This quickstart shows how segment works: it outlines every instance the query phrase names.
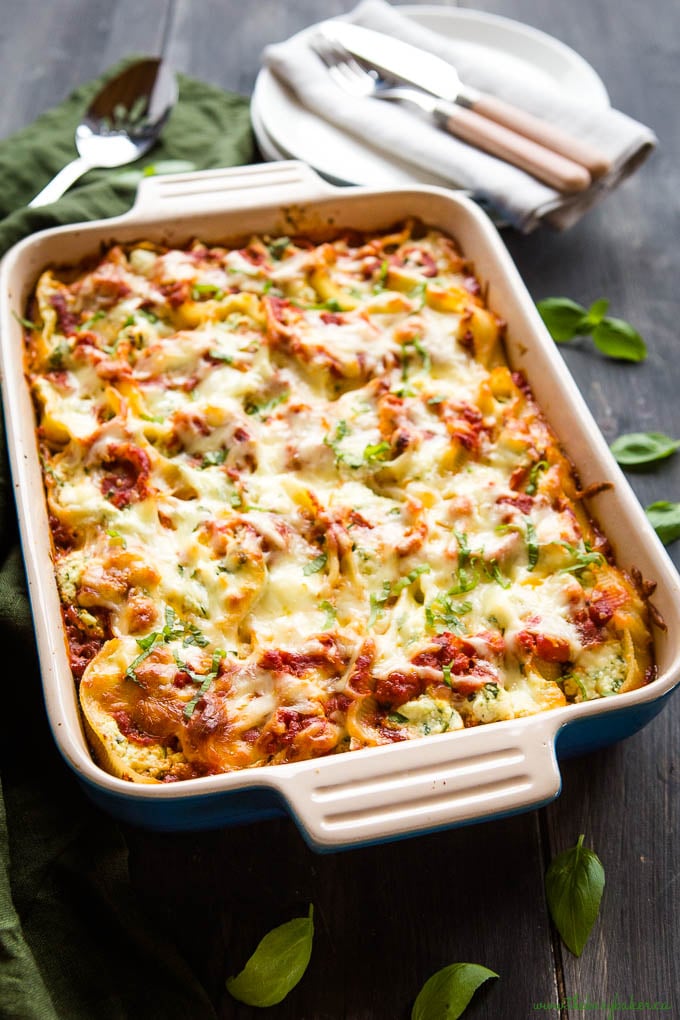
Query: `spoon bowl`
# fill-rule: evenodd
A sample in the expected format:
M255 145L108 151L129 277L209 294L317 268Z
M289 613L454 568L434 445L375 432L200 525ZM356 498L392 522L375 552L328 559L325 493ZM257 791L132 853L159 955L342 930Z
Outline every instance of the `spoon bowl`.
M91 169L123 166L139 158L154 145L177 99L178 90L175 76L159 58L149 58L133 63L104 85L89 106L75 133L75 141L78 157L59 171L55 176L29 203L29 207L40 207L56 201L81 176Z

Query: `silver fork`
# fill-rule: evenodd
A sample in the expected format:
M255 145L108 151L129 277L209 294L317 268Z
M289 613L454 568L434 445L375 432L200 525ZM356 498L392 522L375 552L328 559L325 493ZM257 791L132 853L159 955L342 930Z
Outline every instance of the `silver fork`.
M427 93L405 86L391 86L374 70L366 70L342 44L324 35L316 34L310 41L311 46L326 65L332 79L339 87L349 94L359 98L366 98L370 97L406 101L418 106L426 112L432 114L438 101Z
M590 175L583 167L491 120L463 107L438 98L414 87L395 85L385 81L376 70L366 70L340 42L325 32L315 34L310 40L310 45L327 67L330 76L337 86L346 93L357 98L371 98L406 102L414 105L434 119L438 126L464 141L525 171L559 191L568 193L584 190L590 183Z

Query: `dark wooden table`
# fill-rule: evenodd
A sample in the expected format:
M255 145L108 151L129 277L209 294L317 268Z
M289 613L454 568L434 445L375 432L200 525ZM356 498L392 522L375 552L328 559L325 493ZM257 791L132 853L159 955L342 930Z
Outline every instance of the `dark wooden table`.
M558 1013L535 1010L534 1004L572 997L559 1014L561 1020L610 1015L573 1001L662 1000L673 1002L673 1013L637 1012L642 1018L680 1013L679 931L680 699L676 697L651 725L622 744L563 764L564 789L549 808L508 819L342 854L318 857L308 849L291 821L281 820L207 834L160 836L128 831L131 876L146 906L178 931L185 955L215 1001L219 1016L243 1018L266 1014L236 1005L224 990L224 978L238 969L264 932L315 904L317 928L312 962L300 986L267 1016L297 1020L389 1020L407 1017L418 990L432 972L455 960L481 962L501 974L501 981L478 992L467 1016L508 1020ZM680 224L680 123L677 112L680 6L667 0L646 4L628 0L480 0L476 7L542 28L578 50L601 73L614 105L654 128L661 148L634 178L565 235L541 232L523 238L508 231L504 237L535 299L564 294L585 304L607 295L613 314L631 321L648 341L650 357L639 367L606 361L584 346L563 353L606 437L643 428L680 436L680 288L676 266ZM0 109L0 137L24 125L75 87L129 52L158 52L169 0L4 0L0 50L4 97ZM251 92L263 46L351 6L350 0L178 0L167 55L178 70L245 94ZM607 883L600 917L581 960L562 949L547 915L543 887L545 867L555 853L574 844L581 831L605 863ZM630 477L641 502L680 498L680 455L659 470Z

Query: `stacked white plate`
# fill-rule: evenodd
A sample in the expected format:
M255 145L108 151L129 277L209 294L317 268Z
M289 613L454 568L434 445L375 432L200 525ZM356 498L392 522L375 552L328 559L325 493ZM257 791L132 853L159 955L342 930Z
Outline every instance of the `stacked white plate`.
M251 105L252 124L262 155L268 160L301 159L333 183L375 186L396 186L415 183L451 186L450 181L419 171L374 149L364 141L351 137L303 107L296 97L264 67L258 75ZM603 109L610 105L606 88L594 69L576 52L547 34L507 18L471 10L437 6L400 6L400 12L441 36L450 36L473 51L492 51L495 64L518 70L538 87L543 83L557 84L573 98ZM314 34L317 25L305 29L301 35Z

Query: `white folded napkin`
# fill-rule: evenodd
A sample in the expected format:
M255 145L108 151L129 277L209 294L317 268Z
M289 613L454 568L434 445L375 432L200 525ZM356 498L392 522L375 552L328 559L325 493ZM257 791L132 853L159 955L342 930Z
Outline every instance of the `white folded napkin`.
M411 43L453 63L465 84L502 98L561 128L602 151L611 160L611 170L584 192L565 196L511 165L457 139L414 112L410 106L379 100L352 97L335 85L322 61L309 46L309 33L302 33L280 44L265 48L264 62L280 80L291 88L304 107L369 145L418 169L427 169L455 187L465 189L504 220L527 234L544 221L559 229L567 228L640 166L658 142L652 131L619 111L596 109L575 103L556 86L541 84L540 90L507 65L500 67L491 55L483 61L483 50L472 50L415 23L381 0L364 0L343 19ZM338 176L351 176L351 170L338 167Z

